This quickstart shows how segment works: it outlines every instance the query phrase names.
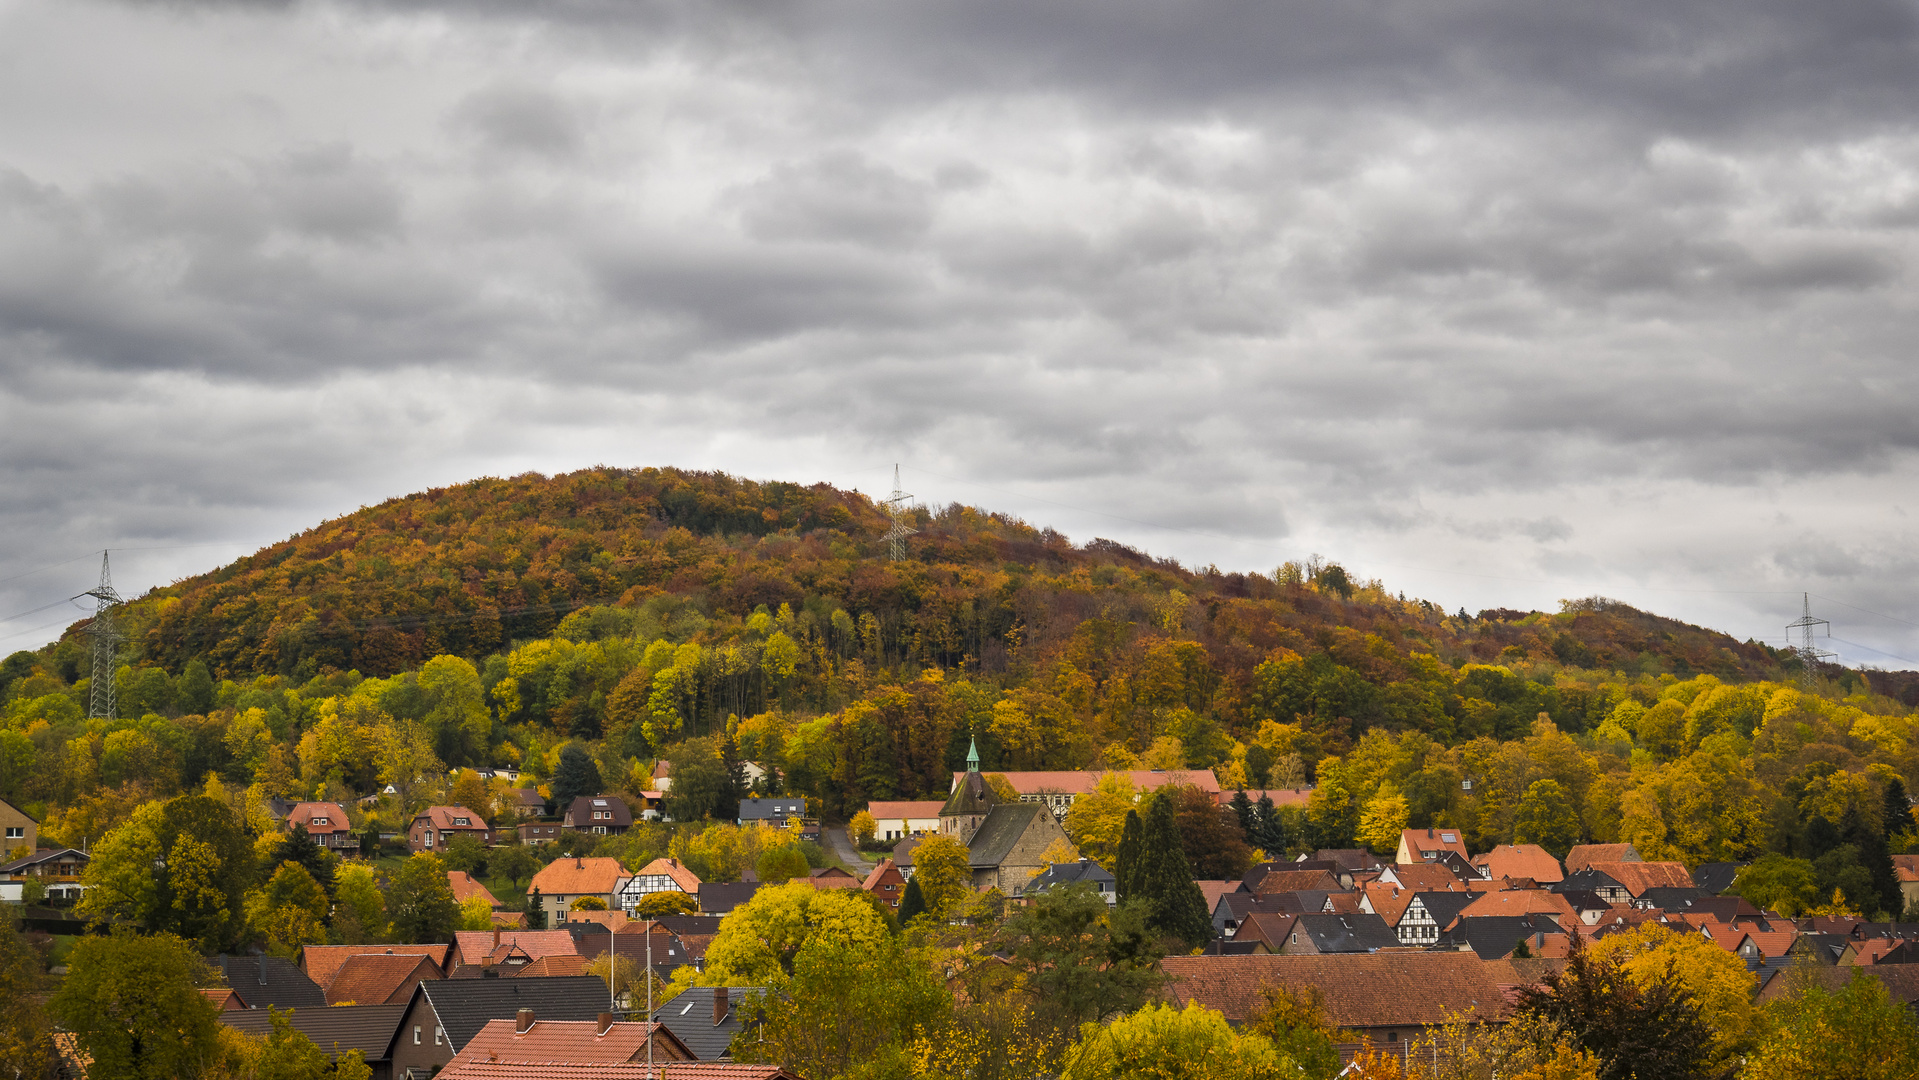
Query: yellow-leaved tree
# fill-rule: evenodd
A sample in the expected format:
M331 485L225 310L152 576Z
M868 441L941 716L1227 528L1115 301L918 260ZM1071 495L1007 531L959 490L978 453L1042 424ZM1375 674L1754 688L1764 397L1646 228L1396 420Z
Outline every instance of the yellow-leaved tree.
M1631 980L1642 987L1654 986L1670 971L1677 982L1693 996L1726 1055L1741 1053L1752 1043L1755 1016L1751 998L1752 977L1742 959L1699 934L1679 934L1650 921L1626 932L1598 938L1590 947L1595 962L1618 962Z

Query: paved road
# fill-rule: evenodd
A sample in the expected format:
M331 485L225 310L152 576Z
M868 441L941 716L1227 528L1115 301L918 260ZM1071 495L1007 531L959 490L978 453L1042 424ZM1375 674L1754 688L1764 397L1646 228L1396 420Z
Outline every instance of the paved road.
M846 828L842 827L822 829L822 839L829 845L829 849L844 862L849 870L863 874L869 872L877 865L862 858L850 840Z

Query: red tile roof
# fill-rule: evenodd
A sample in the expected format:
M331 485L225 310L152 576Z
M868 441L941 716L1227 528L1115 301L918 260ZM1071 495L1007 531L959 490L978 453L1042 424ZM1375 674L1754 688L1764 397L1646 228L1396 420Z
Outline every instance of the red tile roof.
M1452 871L1443 866L1421 863L1396 865L1385 871L1406 890L1416 892L1449 891L1456 892L1467 891L1467 885Z
M429 806L412 820L416 822L423 818L427 819L439 831L486 830L489 826L483 817L463 806ZM468 825L458 825L453 822L457 817L468 821Z
M555 954L565 955L578 953L572 934L563 930L496 930L492 931L459 931L455 933L454 963L459 966L479 965L488 956L498 959L515 947L532 959Z
M479 1061L460 1065L457 1070L444 1070L435 1075L443 1080L801 1080L777 1066L713 1062L678 1062L648 1066L645 1062L623 1063L543 1061L539 1062Z
M501 907L500 903L486 887L466 872L456 870L447 872L449 886L457 903L463 903L475 896L483 897L491 907Z
M696 874L676 859L663 857L654 860L634 873L634 877L663 876L671 878L684 893L697 894L702 881Z
M363 953L346 958L326 987L326 999L329 1006L345 1004L370 1005L404 1003L418 982L443 978L443 974L431 957L411 954Z
M513 972L513 977L577 976L585 974L588 961L585 957L577 955L559 955L555 954L541 957Z
M1166 957L1161 967L1173 980L1169 996L1182 1005L1194 1000L1222 1012L1229 1021L1246 1021L1261 1005L1260 987L1270 985L1300 990L1315 987L1323 993L1327 1018L1341 1027L1358 1028L1442 1024L1452 1012L1467 1013L1480 1020L1495 1020L1504 1014L1508 1001L1506 987L1531 983L1509 961L1481 961L1471 952L1406 952L1317 956L1269 955Z
M1277 953L1285 944L1297 919L1297 915L1266 912L1252 912L1244 918L1235 932L1233 941L1261 941L1273 952Z
M307 977L324 988L328 986L342 965L353 955L386 953L429 956L444 972L447 968L453 947L449 944L406 945L398 944L370 944L366 945L308 945L303 948L300 965Z
M906 819L937 819L944 804L942 801L889 801L885 802L870 802L865 809L875 820Z
M1458 918L1493 916L1519 916L1537 913L1549 914L1559 919L1576 919L1576 914L1570 903L1559 895L1542 890L1509 890L1484 893L1458 913Z
M1257 881L1254 891L1260 895L1299 891L1337 891L1340 887L1337 879L1325 870L1275 870L1267 873Z
M1408 829L1402 831L1401 845L1413 858L1408 861L1417 862L1424 861L1424 853L1452 851L1465 860L1469 858L1461 830L1450 828L1435 828L1431 829Z
M1242 891L1242 883L1237 880L1225 881L1199 880L1194 883L1201 889L1205 904L1206 910L1210 912L1216 908L1220 897L1226 894Z
M1892 855L1897 880L1904 882L1919 882L1919 854Z
M616 858L589 857L585 858L563 858L548 865L533 876L529 885L529 892L536 888L545 896L616 893L623 882L631 876Z
M998 773L1021 795L1056 794L1084 795L1092 793L1103 776L1116 774L1126 777L1136 790L1149 791L1171 784L1196 787L1208 793L1218 793L1220 789L1215 775L1209 770L1114 770L1110 773L1093 771L1039 771ZM953 787L957 788L966 773L953 772Z
M288 829L297 824L305 828L308 833L333 833L351 830L348 814L341 804L328 802L302 802L294 805L287 815L286 822ZM324 824L315 825L312 820L316 817L327 819Z
M1372 882L1361 885L1361 894L1369 903L1374 913L1379 915L1389 926L1397 926L1416 894L1413 890L1381 882Z
M1564 873L1559 861L1542 847L1531 844L1519 845L1501 845L1490 851L1472 858L1472 864L1487 870L1491 878L1529 878L1541 884L1550 884L1563 880Z

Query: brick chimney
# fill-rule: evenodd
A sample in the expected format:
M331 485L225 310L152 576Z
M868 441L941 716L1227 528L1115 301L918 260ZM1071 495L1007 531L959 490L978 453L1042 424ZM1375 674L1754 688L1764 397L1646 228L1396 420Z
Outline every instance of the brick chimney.
M501 929L497 926L493 928L492 937L492 947L495 951L499 948L501 939Z
M531 1009L521 1009L516 1012L515 1026L516 1034L526 1034L535 1023L535 1012Z
M715 987L713 994L713 1022L716 1026L723 1022L729 1010L729 996L727 987Z
M596 1035L604 1036L615 1022L616 1018L614 1013L608 1012L603 1012L598 1014L597 1020Z

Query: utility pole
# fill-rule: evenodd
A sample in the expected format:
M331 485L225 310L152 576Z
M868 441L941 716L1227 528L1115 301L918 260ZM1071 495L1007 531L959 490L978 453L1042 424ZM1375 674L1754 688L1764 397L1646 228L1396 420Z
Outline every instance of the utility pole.
M1810 613L1809 594L1802 593L1802 617L1787 625L1789 643L1795 630L1800 631L1801 643L1797 646L1791 646L1801 659L1803 667L1802 680L1804 686L1809 692L1813 687L1816 675L1816 664L1819 660L1834 657L1835 653L1818 649L1814 643L1814 627L1825 627L1829 637L1830 623L1826 620L1813 618Z
M90 679L89 718L113 719L117 716L116 677L117 671L117 648L120 638L112 612L122 601L112 585L107 551L103 550L102 565L99 586L80 595L94 597L96 601L95 615L88 628L93 644L93 664Z
M889 546L889 558L893 561L901 561L907 558L906 538L918 531L906 526L906 517L910 510L910 495L902 491L900 485L899 467L896 463L894 488L889 498L883 501L892 523L885 537Z

